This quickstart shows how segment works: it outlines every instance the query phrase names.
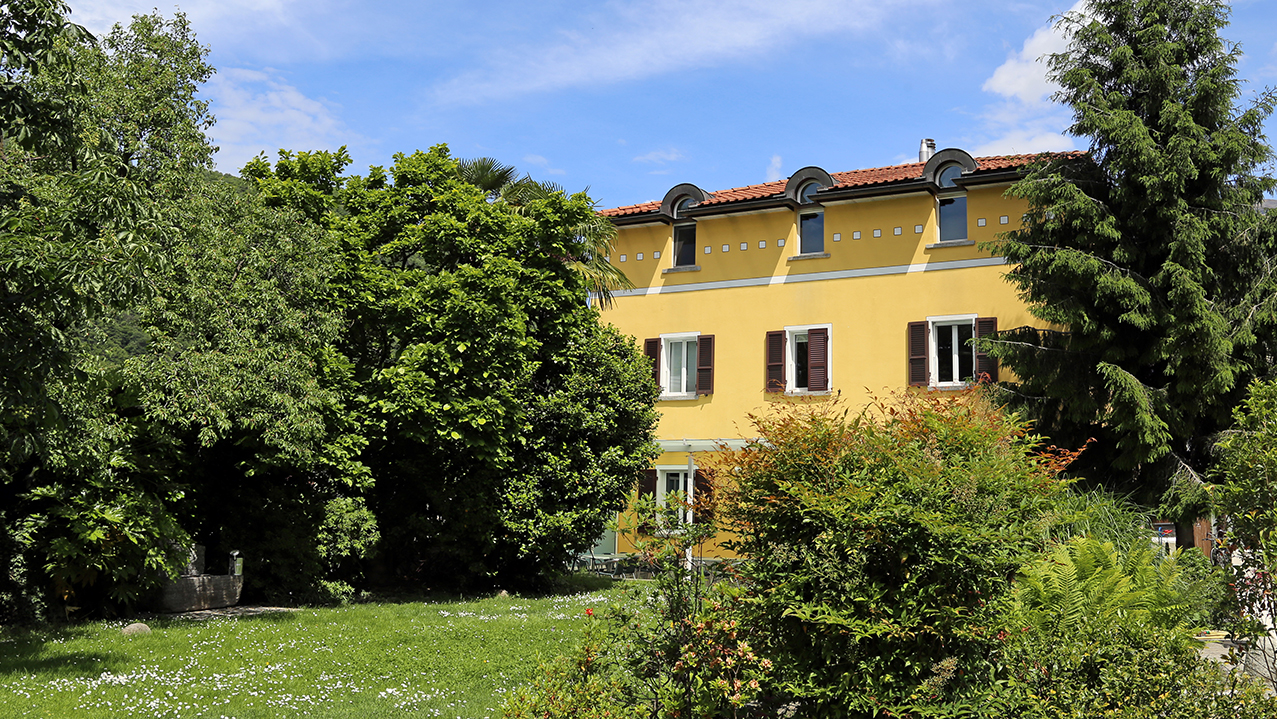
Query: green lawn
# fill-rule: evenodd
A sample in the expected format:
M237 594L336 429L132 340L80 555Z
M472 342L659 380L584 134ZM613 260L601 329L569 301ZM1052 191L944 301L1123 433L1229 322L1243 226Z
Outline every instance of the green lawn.
M119 632L126 622L98 622L62 628L9 632L0 635L0 717L235 717L497 717L505 695L528 678L541 659L564 653L577 639L588 608L598 608L618 598L612 590L535 599L512 597L448 603L379 603L232 619L148 621L153 634L127 637Z

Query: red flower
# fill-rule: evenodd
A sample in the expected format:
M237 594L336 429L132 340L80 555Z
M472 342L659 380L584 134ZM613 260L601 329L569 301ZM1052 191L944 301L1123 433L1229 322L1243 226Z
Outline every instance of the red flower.
M591 617L593 616L593 612L592 608L587 608L585 611L586 615Z

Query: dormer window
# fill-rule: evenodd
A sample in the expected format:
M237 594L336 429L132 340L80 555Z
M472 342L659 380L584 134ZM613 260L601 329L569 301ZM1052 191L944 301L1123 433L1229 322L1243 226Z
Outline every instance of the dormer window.
M955 179L961 176L963 169L960 165L954 164L942 169L938 177L938 183L940 187L956 187Z
M684 219L684 214L687 209L694 205L692 198L688 197L683 197L675 203L674 214L675 219Z
M800 199L803 204L810 204L814 203L814 195L821 187L819 183L815 182L809 182L800 190Z
M820 183L812 181L803 186L799 192L800 203L805 206L812 206L801 208L799 212L799 226L800 254L815 254L824 252L824 234L823 209L815 203L814 195L821 187Z
M685 217L685 212L696 202L690 197L684 197L675 202L673 214L676 222L673 232L673 241L674 247L673 266L690 266L696 264L696 224Z
M937 176L937 183L942 190L938 195L938 216L940 233L939 242L958 241L966 240L968 236L967 225L967 198L964 190L956 185L955 180L963 174L963 166L956 164L943 167Z

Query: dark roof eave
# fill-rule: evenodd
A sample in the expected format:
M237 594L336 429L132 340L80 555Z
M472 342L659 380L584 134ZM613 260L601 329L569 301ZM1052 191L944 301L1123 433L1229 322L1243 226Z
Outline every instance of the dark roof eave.
M620 215L607 216L615 226L623 226L643 224L648 224L654 222L660 222L666 224L670 224L673 220L658 210L656 210Z
M706 205L699 205L685 210L685 215L690 218L706 216L780 208L794 209L798 205L785 196L772 196L761 198L737 201L728 201Z
M968 176L955 179L955 184L962 187L969 187L987 184L993 184L1007 182L1013 182L1024 177L1025 173L1022 169L1010 168L983 172L978 172Z
M933 189L932 183L922 179L918 179L895 182L897 183L849 187L845 188L833 188L821 191L816 194L817 200L822 202L849 199L855 199L872 196L886 196Z

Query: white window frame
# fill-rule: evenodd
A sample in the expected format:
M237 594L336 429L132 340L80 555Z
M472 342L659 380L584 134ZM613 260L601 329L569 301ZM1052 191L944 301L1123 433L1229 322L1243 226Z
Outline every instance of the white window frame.
M672 355L670 347L673 342L679 342L691 339L698 341L698 362L699 360L699 340L700 332L663 333L659 337L662 343L660 375L661 379L661 391L660 400L682 400L695 399L699 396L696 391L674 393L669 391L671 385L670 362ZM687 386L687 379L690 375L694 382L697 371L697 367L684 368L684 380L683 387ZM682 357L686 358L685 351Z
M687 476L687 488L685 500L690 504L685 510L685 514L683 518L685 524L691 524L694 518L692 507L695 500L695 473L697 468L694 463L689 462L681 464L653 465L657 473L657 479L655 491L655 500L658 507L663 508L665 504L667 492L666 488L667 472L678 472Z
M793 396L814 395L827 395L831 393L834 385L833 380L833 335L831 323L805 325L787 326L783 328L786 333L786 348L785 367L786 385L785 394ZM796 388L796 352L797 344L795 340L796 335L808 332L813 329L823 329L827 330L826 364L829 390L813 392L804 388Z
M961 389L969 386L967 382L962 380L946 382L939 382L938 377L938 332L940 327L951 327L956 325L969 324L972 329L972 334L974 338L976 314L972 313L927 317L928 327L928 349L929 375L928 380L930 388L942 390ZM973 369L974 367L974 348L968 348L973 354ZM957 367L957 355L954 355L954 366Z

